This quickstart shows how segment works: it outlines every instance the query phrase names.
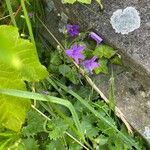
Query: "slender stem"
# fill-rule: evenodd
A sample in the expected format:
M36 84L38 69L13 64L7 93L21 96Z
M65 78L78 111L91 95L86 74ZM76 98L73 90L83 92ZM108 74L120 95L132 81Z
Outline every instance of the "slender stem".
M47 27L38 16L36 16L40 22L45 28L50 35L51 35L61 48L61 49L65 50L63 46L57 39L54 35Z
M6 15L6 16L0 18L0 21L5 19L9 17L10 17L10 15ZM14 12L13 15L15 14Z
M24 14L26 21L29 32L31 39L31 40L35 47L36 49L36 46L33 33L31 23L27 12L24 0L21 0L21 4ZM37 55L37 54L36 53L36 55Z
M11 18L11 20L13 24L13 25L17 27L17 25L15 19L14 14L12 9L10 0L6 0L6 4Z
M30 106L35 110L47 120L50 121L52 120L44 114L33 105Z
M67 132L65 132L66 134L79 144L84 148L87 150L90 150L80 142L70 134Z

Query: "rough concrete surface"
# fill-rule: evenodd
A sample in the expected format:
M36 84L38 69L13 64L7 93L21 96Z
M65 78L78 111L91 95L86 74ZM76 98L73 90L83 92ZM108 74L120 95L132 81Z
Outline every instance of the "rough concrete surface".
M55 4L51 11L46 10L47 20L47 24L48 28L52 28L52 32L59 41L63 38L62 34L58 31L62 31L63 25L65 25L68 21L72 23L78 23L83 30L89 29L93 30L103 37L104 41L109 44L115 47L122 56L124 61L124 65L131 69L122 72L115 76L116 80L116 93L117 105L121 110L124 114L132 126L146 138L150 141L150 1L148 0L103 0L104 10L100 12L99 6L95 3L88 5L74 4L76 5L62 5L61 0L53 0L54 4ZM132 32L124 35L115 32L110 22L110 18L117 9L124 9L131 6L135 8L139 13L141 21L140 27ZM108 85L108 80L100 81L106 78L102 75L99 75L93 78L96 79L96 83L101 90L107 95ZM47 32L43 32L44 37L49 40L56 45L53 39L49 36Z

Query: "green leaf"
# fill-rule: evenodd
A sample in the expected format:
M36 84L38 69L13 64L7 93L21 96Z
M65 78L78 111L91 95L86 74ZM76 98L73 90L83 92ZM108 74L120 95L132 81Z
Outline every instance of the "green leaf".
M58 51L52 51L51 54L50 64L57 65L63 64L62 63L62 61L59 55L60 55Z
M96 68L94 69L96 70L94 70L96 74L103 73L107 74L108 72L108 68L107 64L108 60L104 58L100 59L99 62L100 66Z
M76 1L87 4L91 4L91 0L64 0L61 2L66 3L72 4L75 3Z
M97 136L99 131L97 127L94 127L92 123L91 124L90 120L88 120L85 118L83 118L81 122L81 126L83 131L86 136L92 138L92 137L96 137Z
M67 65L64 64L59 66L59 71L63 76L68 78L72 83L77 84L78 83L77 76L78 76L77 72L75 68L72 68Z
M11 89L13 89L26 90L26 86L24 82L24 80L29 81L39 81L39 80L44 78L47 74L46 68L40 64L37 53L36 52L35 46L30 42L28 40L22 39L19 37L19 33L17 28L12 26L2 25L0 27L0 82L0 88ZM26 112L30 109L30 100L29 100L22 98L13 97L0 94L0 126L2 126L11 130L18 132L21 128L26 116Z
M19 131L24 121L26 114L30 107L30 101L25 99L8 96L5 96L0 94L0 125L1 125L7 128L15 131ZM26 90L25 83L18 78L18 73L14 72L13 69L1 63L0 66L0 88L8 88L15 89Z
M56 140L51 141L46 147L46 150L65 150L66 149L64 143L64 141L60 139Z
M50 139L56 140L57 139L63 136L68 127L67 123L66 125L63 119L59 118L54 118L56 119L52 119L50 123L48 125L50 132L49 130L49 135Z
M99 145L101 146L107 144L108 140L108 137L104 136L105 135L101 135L98 137L99 141Z
M48 74L45 67L40 64L36 50L34 45L30 42L28 40L22 39L19 37L19 33L17 28L12 26L11 26L4 25L0 26L0 43L1 41L0 48L0 52L1 50L0 57L0 61L7 65L12 67L19 75L21 79L29 81L38 81L42 79Z
M118 54L116 55L112 58L110 60L111 63L118 65L122 65L122 62L121 55Z
M39 146L37 141L33 138L28 138L23 140L24 148L26 150L39 150Z
M27 114L27 126L23 127L22 132L23 135L27 137L31 137L32 135L32 137L38 133L44 131L44 127L43 129L45 119L43 117L42 118L40 114L32 110L30 110Z
M101 9L103 9L103 6L101 0L96 0L99 5L100 5Z
M93 50L90 50L88 49L83 52L83 53L86 58L89 59L93 57Z
M63 3L67 3L72 4L76 2L76 0L62 0Z
M91 0L76 0L79 2L87 4L91 4Z
M105 58L109 59L113 56L114 56L116 52L115 52L113 48L105 44L103 44L99 45L94 51L93 54L99 58L105 57Z

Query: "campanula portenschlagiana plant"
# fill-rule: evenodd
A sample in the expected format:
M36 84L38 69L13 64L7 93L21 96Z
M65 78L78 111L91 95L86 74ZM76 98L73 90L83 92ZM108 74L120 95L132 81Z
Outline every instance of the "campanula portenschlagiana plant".
M65 51L66 55L70 57L78 64L80 63L88 73L93 74L92 70L93 71L96 68L100 66L101 65L97 62L96 61L97 57L92 55L91 59L88 58L86 61L86 58L82 52L82 51L86 49L86 46L83 46L80 42L79 44L75 43L76 44L72 45L70 49L68 49ZM68 24L66 28L67 28L67 33L72 37L79 35L79 27L78 25L74 25ZM97 45L101 43L103 39L100 36L93 32L90 32L89 35L92 39L96 41ZM79 63L81 62L78 60L83 60L83 62ZM82 39L83 41L83 38Z

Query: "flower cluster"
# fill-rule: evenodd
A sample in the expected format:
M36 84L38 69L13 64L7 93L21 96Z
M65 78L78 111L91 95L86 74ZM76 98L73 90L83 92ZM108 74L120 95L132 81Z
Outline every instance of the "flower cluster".
M95 56L94 55L91 59L85 60L85 55L84 57L83 52L86 48L86 46L81 44L78 44L74 43L76 44L72 45L70 49L68 49L65 51L66 55L73 59L78 65L82 59L82 65L87 72L91 74L92 74L92 72L95 68L99 67L99 63L97 62L96 61L97 57ZM67 33L72 37L78 36L79 34L79 27L78 25L74 25L68 24L67 27ZM96 41L97 45L101 43L104 40L101 37L94 32L90 32L89 35L89 37L95 41Z

